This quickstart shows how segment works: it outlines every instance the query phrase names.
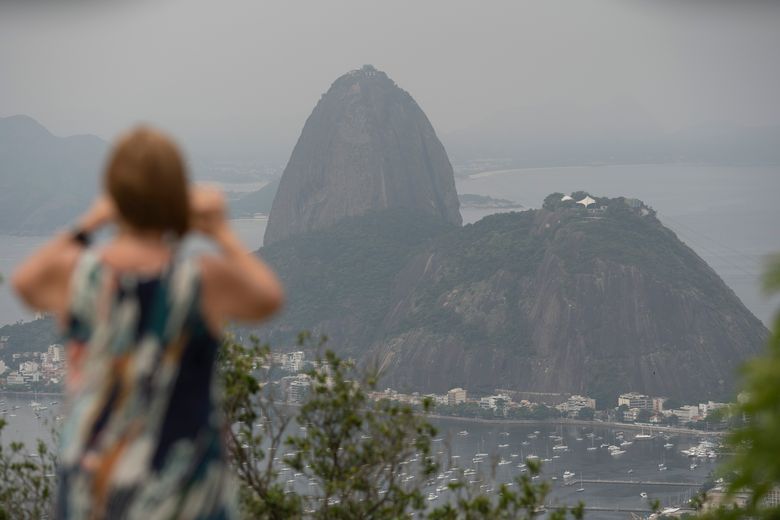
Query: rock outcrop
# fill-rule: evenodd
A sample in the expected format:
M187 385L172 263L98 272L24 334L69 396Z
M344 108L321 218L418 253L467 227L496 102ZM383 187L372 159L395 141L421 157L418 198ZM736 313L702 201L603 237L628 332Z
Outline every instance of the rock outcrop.
M368 65L338 78L320 100L307 120L284 172L270 212L264 243L268 244L305 232L329 227L344 218L382 209L401 208L428 214L459 225L461 220L452 167L443 146L426 116L411 96L399 87L384 73Z
M262 248L261 253L280 273L290 295L286 311L261 333L276 345L290 345L296 332L304 328L331 337L331 346L345 355L383 367L385 384L397 389L442 392L457 385L477 392L492 392L497 388L541 392L583 393L610 402L621 392L633 390L685 400L732 398L739 363L762 350L768 333L713 270L638 200L597 198L587 209L573 202L545 205L544 209L493 215L466 227L444 226L424 217L386 211L346 220L329 229Z

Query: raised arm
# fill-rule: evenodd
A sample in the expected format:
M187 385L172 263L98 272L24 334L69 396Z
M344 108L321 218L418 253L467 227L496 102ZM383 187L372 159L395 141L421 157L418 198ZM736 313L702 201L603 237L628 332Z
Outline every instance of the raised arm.
M59 234L41 247L17 267L10 282L22 300L30 307L36 310L61 314L67 310L70 278L83 246L76 238L73 231ZM114 213L112 203L105 197L100 197L78 221L77 229L89 234L113 219Z
M206 188L196 188L193 192L192 204L193 210L193 228L211 238L220 247L220 254L206 256L202 259L203 295L202 307L207 319L214 329L218 329L227 321L258 321L269 316L281 307L283 300L283 289L277 277L266 264L246 248L242 244L230 227L226 218L224 197L218 190Z

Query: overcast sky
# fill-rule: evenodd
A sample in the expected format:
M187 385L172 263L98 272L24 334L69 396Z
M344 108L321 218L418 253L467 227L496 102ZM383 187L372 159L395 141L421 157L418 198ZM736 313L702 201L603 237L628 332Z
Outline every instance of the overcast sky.
M693 0L555 0L515 1L396 0L380 2L365 0L268 1L254 0L106 0L99 2L19 2L0 6L0 116L23 113L34 117L59 136L88 132L109 139L135 121L150 121L177 134L193 153L213 157L285 161L313 105L338 75L371 62L414 96L441 135L474 126L500 112L522 107L574 105L601 111L627 105L639 107L661 129L672 131L692 125L719 122L750 126L780 123L780 2ZM566 126L565 110L551 123Z

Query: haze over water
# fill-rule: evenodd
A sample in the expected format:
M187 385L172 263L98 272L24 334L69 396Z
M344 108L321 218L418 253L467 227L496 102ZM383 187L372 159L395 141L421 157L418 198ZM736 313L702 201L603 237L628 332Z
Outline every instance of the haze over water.
M780 167L666 165L596 166L534 168L482 173L455 180L459 194L470 193L514 200L527 208L539 208L545 196L555 192L569 193L580 190L588 191L595 196L622 196L640 198L658 212L658 217L711 266L754 314L767 325L777 302L762 296L760 281L764 259L769 255L780 250L780 206L777 202L777 195L780 191ZM0 273L7 275L26 255L43 242L44 237L0 236ZM12 295L8 283L0 286L0 325L31 317ZM245 244L254 249L261 247L266 219L240 219L232 221ZM465 225L499 210L461 208Z
M621 196L639 198L656 210L662 223L676 232L679 237L708 263L756 316L767 324L776 305L761 294L760 279L765 257L780 250L780 205L776 202L780 188L780 167L652 165L559 167L513 170L478 174L457 181L458 193L472 193L515 200L527 208L540 208L545 196L555 192L569 193L582 190L597 196ZM470 223L493 211L479 210L462 210L465 223Z

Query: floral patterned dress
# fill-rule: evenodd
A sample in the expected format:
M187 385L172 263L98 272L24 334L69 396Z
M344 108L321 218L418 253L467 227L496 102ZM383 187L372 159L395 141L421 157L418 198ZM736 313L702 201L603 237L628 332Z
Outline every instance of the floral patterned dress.
M99 254L88 249L80 258L71 282L72 297L67 328L69 371L67 383L68 411L61 435L56 516L61 519L234 519L234 487L223 444L224 422L218 408L214 369L219 341L209 330L200 311L200 279L197 264L191 260L174 261L159 276L147 277L116 272L100 261Z

